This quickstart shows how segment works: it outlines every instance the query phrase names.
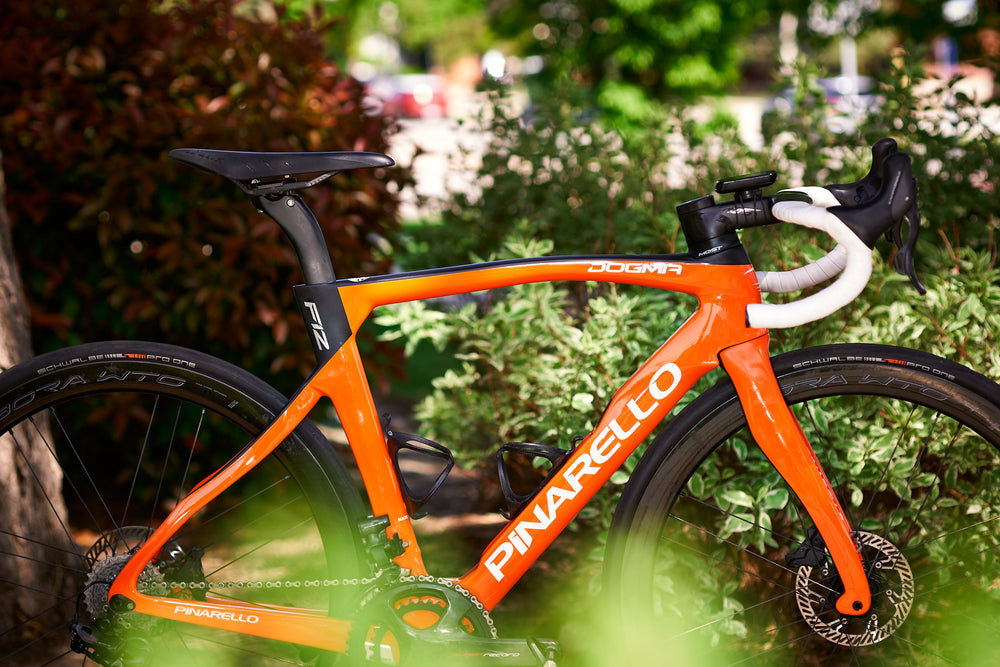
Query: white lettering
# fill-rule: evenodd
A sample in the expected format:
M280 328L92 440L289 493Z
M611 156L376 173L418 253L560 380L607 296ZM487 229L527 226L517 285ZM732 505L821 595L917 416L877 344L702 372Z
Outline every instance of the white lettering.
M318 324L313 324L313 333L319 347L324 350L328 350L330 349L328 340L324 329Z
M303 303L309 311L312 317L315 322L321 322L318 311L318 308L314 302L307 301Z
M176 604L174 610L175 615L180 614L187 616L201 617L240 623L254 624L259 623L260 619L257 615L192 606Z
M558 487L552 486L547 492L546 497L549 510L553 518L555 515L555 510L567 500L572 500L575 496L577 494Z
M312 324L313 334L319 349L324 350L329 350L330 348L326 333L319 315L318 308L314 302L306 301L303 304L308 310L314 321Z
M589 475L596 475L602 471L600 466L608 462L622 448L622 441L632 436L647 418L653 415L662 400L676 390L682 379L681 369L674 363L667 363L659 368L651 377L646 390L641 393L640 397L648 393L655 401L645 410L633 398L625 405L636 421L627 431L617 422L620 415L613 418L607 426L591 440L587 452L578 452L573 460L560 473L558 479L562 484L550 483L545 492L544 507L541 501L536 502L533 509L534 521L519 516L507 535L481 563L499 583L504 577L504 568L514 554L515 549L522 555L526 554L533 541L532 531L544 531L556 522L558 510L566 501L573 500L583 489L582 478ZM671 379L669 386L661 389L661 380L665 374L669 374ZM602 262L601 265L620 265L624 272L625 263Z
M643 412L634 398L628 402L627 406L634 417L639 421L646 419L653 411L657 406L659 402L654 402L650 407L648 411Z
M599 261L592 263L588 269L588 273L605 273L650 274L665 275L669 273L676 275L682 275L683 266L679 264L660 262L633 262Z
M499 583L504 577L502 569L513 554L514 547L507 540L498 546L487 559L484 564L487 569Z
M590 449L590 455L594 462L598 464L602 464L608 461L613 454L620 448L620 440L627 436L621 434L621 430L613 419L608 428L604 429L594 441ZM613 431L618 441L610 437L609 431ZM632 431L639 426L638 421Z
M592 461L591 457L587 454L583 454L571 464L569 468L563 473L563 477L575 494L583 489L578 479L585 475L593 475L600 472L600 468L591 465Z
M626 439L633 434L640 424L638 421L628 431L624 431L618 423L616 417L609 425L610 429L619 440Z
M520 521L515 530L516 534L519 536L526 546L530 547L533 540L529 530L544 530L551 524L555 517L555 509L550 506L548 515L539 503L535 506L533 514L538 521Z
M669 363L660 368L654 375L649 384L649 393L658 401L668 396L677 387L681 380L681 372L678 366L673 363ZM672 384L665 390L660 389L657 383L661 376L668 371L672 376Z

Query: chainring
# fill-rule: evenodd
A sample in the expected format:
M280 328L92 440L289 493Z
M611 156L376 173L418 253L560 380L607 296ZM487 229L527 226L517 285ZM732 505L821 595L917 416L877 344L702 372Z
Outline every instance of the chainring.
M399 665L413 644L428 643L440 643L464 636L472 636L496 639L497 633L490 615L476 598L449 580L426 577L417 577L372 590L361 603L360 621L356 624L349 643L348 654L356 663Z

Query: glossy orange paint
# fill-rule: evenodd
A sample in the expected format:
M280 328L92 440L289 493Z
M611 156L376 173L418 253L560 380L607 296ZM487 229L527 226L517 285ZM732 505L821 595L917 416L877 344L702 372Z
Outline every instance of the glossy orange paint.
M496 536L475 568L457 580L491 610L535 560L698 379L728 357L727 369L741 362L743 346L766 359L766 331L746 326L746 305L761 301L752 265L706 265L674 256L659 258L560 258L490 263L447 270L378 278L336 281L352 331L356 331L377 306L537 282L560 281L597 281L639 285L691 294L699 299L698 309L614 396L600 421L529 505ZM427 574L368 383L354 336L320 367L280 416L253 443L184 498L118 575L109 593L130 599L140 613L336 651L344 651L352 622L297 608L253 605L215 598L200 602L145 595L137 591L137 576L192 514L198 512L278 446L324 395L331 399L350 443L375 515L389 517L388 537L399 536L406 550L395 562L415 574ZM776 398L765 377L763 383L745 382L745 402L764 404L754 422L802 435L797 423L778 418L767 408ZM817 496L811 501L819 506L828 532L841 537L835 561L841 567L847 524L833 496ZM818 467L788 472L802 486L823 485L811 477L823 472ZM790 462L804 453L788 448ZM773 377L773 372L758 365L756 372Z
M406 547L405 552L396 559L397 564L417 575L427 574L395 468L390 457L382 427L358 351L356 340L353 336L317 374L310 383L332 400L352 450L375 516L388 516L390 525L386 532L390 538L398 536Z
M745 305L759 302L760 297L752 267L690 264L677 273L653 276L646 274L632 277L631 282L689 293L699 297L699 308L685 323L616 393L595 429L580 442L570 457L527 506L490 543L476 567L457 580L489 609L494 607L600 488L669 412L696 381L719 364L718 355L723 349L761 336L765 331L746 327Z
M822 467L794 415L786 404L773 372L768 351L768 335L723 351L721 357L726 370L733 381L755 440L768 459L797 495L809 513L822 537L845 587L845 592L837 599L836 608L841 614L858 615L867 612L871 605L871 594L858 548L851 536L851 528Z
M352 328L356 329L376 307L397 303L448 296L535 282L568 281L596 281L640 285L695 294L694 283L701 278L711 281L722 273L729 273L732 268L699 264L686 264L666 259L639 259L615 261L598 258L555 258L542 262L526 260L522 263L500 262L459 267L446 273L432 272L428 275L377 280L337 281Z

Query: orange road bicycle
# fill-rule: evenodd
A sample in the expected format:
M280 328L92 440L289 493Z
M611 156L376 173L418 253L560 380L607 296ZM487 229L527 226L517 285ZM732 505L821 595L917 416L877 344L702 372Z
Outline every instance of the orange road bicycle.
M594 605L617 661L791 664L899 663L963 664L996 656L1000 613L996 520L999 515L1000 386L964 367L928 354L890 345L847 343L769 355L769 328L800 326L849 305L870 280L874 242L887 233L897 244L896 268L922 290L912 268L920 220L909 157L887 138L874 145L872 171L860 182L763 196L775 172L719 181L716 192L677 207L689 252L669 255L578 256L501 261L364 278L337 279L316 220L296 192L346 169L390 167L392 159L373 153L254 153L180 148L170 156L233 181L289 234L307 281L294 289L317 356L317 368L290 400L239 368L187 349L150 342L97 342L47 354L0 373L0 426L7 466L17 466L22 497L38 511L31 524L0 526L1 663L21 665L69 658L103 665L190 664L209 654L211 663L549 665L562 661L556 641L501 635L491 613L520 578L701 377L720 366L727 376L680 411L649 444L621 494L606 548L602 600ZM378 306L543 281L595 281L677 291L698 297L697 310L614 395L595 428L571 448L508 442L503 450L552 462L547 478L532 494L514 493L501 458L500 474L512 515L468 572L438 573L425 564L414 525L420 507L454 463L447 449L418 436L395 433L381 420L366 379L355 333ZM817 262L788 272L756 272L736 232L781 222L814 228L835 238L838 247ZM362 488L309 416L324 397L330 399L349 444ZM406 454L437 461L441 471L428 487L414 489L398 463ZM761 293L802 290L834 279L820 291L788 303L762 304ZM62 482L45 486L55 467Z

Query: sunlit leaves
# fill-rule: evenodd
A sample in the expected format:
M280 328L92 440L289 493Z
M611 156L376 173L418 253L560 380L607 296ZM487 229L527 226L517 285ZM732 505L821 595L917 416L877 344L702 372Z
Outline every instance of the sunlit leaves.
M209 350L264 373L290 371L296 384L312 364L311 352L289 288L302 279L291 247L275 223L257 213L246 196L225 180L167 160L167 151L180 146L251 150L385 150L385 121L363 114L361 86L324 58L324 23L260 21L228 4L203 0L182 3L100 2L85 0L72 3L16 3L0 17L6 38L0 42L0 142L4 154L16 248L32 308L36 350L82 340L141 337L165 340ZM397 169L340 175L305 195L327 236L339 276L379 272L389 265L369 238L396 225L396 193L407 172Z

